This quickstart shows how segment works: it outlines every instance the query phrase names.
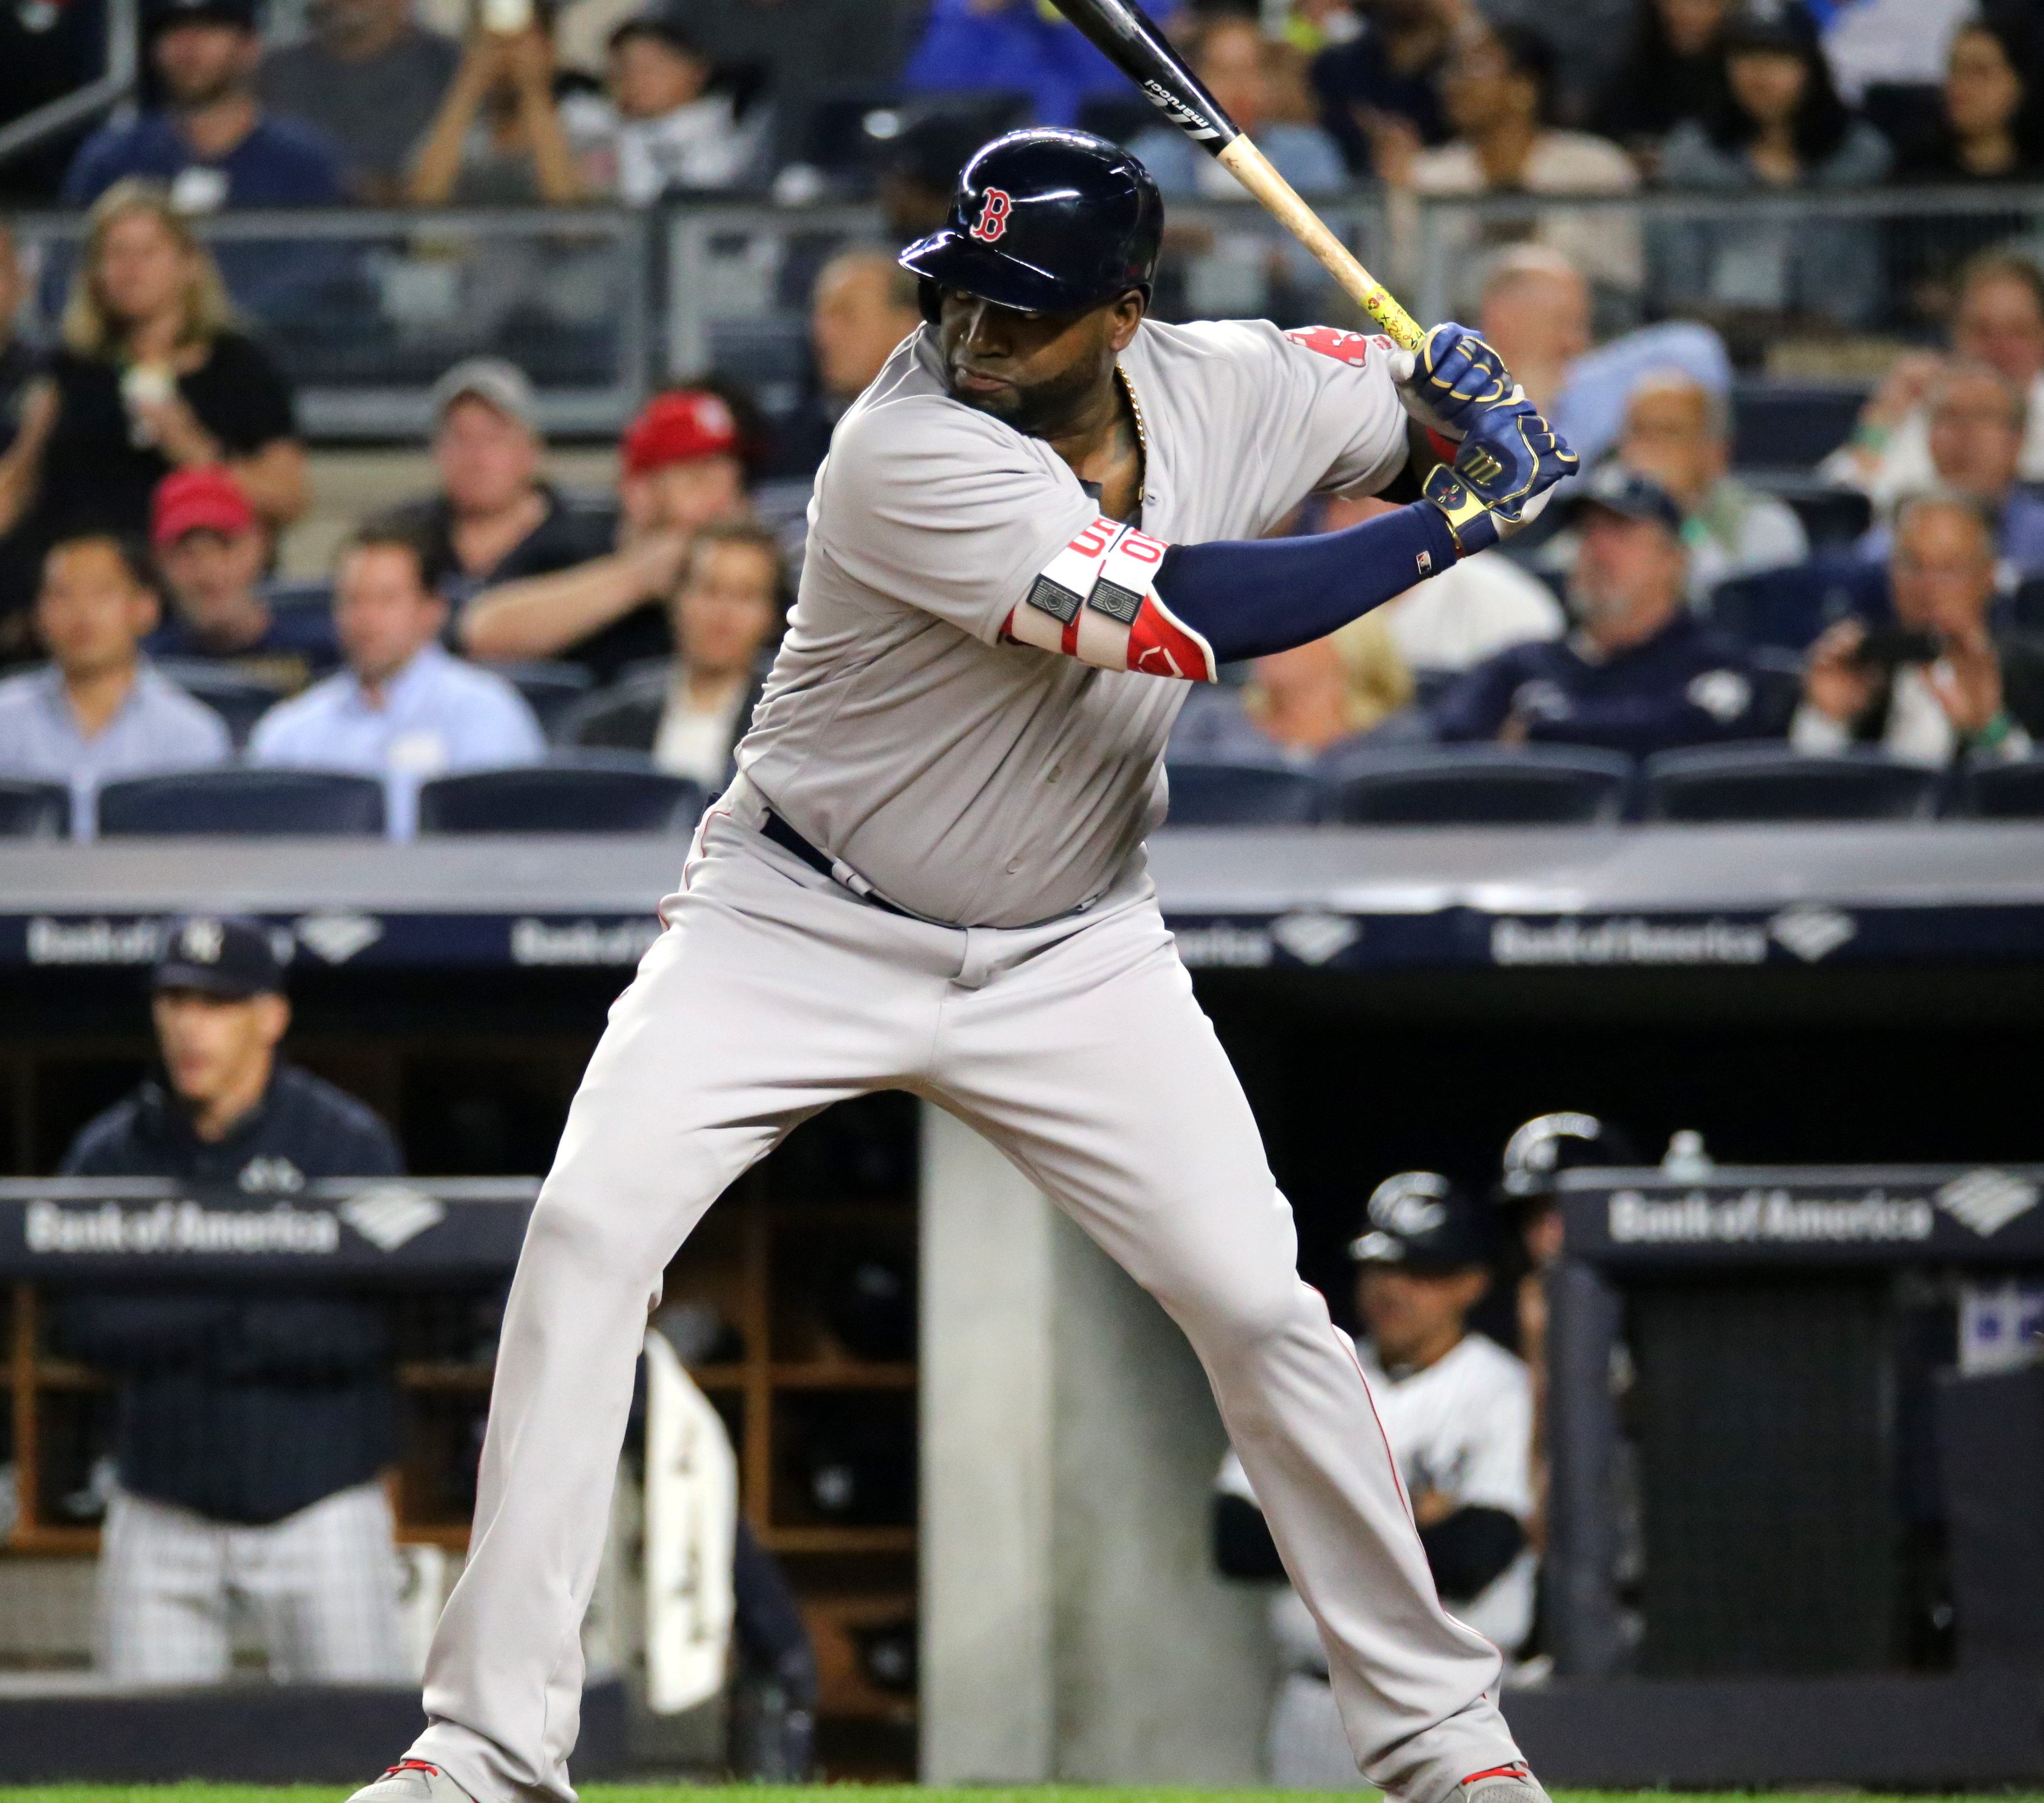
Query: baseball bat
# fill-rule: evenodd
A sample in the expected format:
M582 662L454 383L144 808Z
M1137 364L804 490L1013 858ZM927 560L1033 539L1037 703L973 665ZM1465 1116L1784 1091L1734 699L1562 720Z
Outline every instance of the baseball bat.
M1342 287L1403 349L1416 353L1426 333L1379 281L1372 276L1227 114L1134 0L1052 0L1058 10L1129 79L1166 117L1231 171L1247 190L1299 240Z

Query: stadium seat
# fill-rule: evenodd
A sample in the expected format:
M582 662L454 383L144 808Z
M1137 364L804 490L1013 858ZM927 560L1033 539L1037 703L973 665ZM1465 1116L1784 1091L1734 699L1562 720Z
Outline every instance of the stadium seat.
M1789 479L1768 482L1766 490L1792 508L1801 525L1813 555L1849 552L1872 525L1872 506L1869 497L1858 490L1838 487L1810 479Z
M1806 756L1773 742L1669 751L1647 759L1644 770L1645 811L1650 820L1688 822L1873 821L1927 818L1935 812L1944 780L1941 771L1893 762L1876 752L1851 752L1830 756Z
M1620 818L1632 778L1631 760L1618 753L1578 748L1478 744L1356 752L1324 775L1321 817L1350 824L1381 825L1481 825L1608 824Z
M265 586L264 597L273 610L294 612L323 612L330 610L332 601L332 584L325 577L309 579L289 579L274 581Z
M2044 756L2034 756L2013 762L1981 759L1973 761L1965 771L1959 786L1957 811L1984 819L2044 820Z
M1176 826L1300 825L1312 820L1317 790L1311 773L1280 767L1201 760L1172 761L1167 767L1170 805L1167 824Z
M1831 623L1851 615L1884 621L1890 613L1885 568L1846 556L1817 557L1805 564L1758 573L1720 584L1711 594L1708 613L1715 625L1750 644L1801 652Z
M1732 463L1736 470L1808 470L1846 440L1854 427L1866 390L1854 385L1787 381L1762 378L1735 379L1732 394L1735 425Z
M541 765L472 772L438 778L422 785L418 798L418 832L422 836L465 834L651 832L690 831L700 816L705 798L695 783L652 769L643 759L584 752Z
M98 830L100 836L221 835L335 836L380 835L385 828L385 794L380 778L339 771L246 767L226 767L122 780L106 784L98 792Z
M156 659L155 668L210 708L226 722L236 748L244 745L257 721L283 697L283 691L275 685L246 675L231 668L198 659Z
M551 737L563 713L590 691L594 680L589 670L582 665L560 661L535 660L494 663L486 666L513 685L533 711L544 732Z
M71 822L70 792L63 785L0 777L0 838L64 838L69 835Z

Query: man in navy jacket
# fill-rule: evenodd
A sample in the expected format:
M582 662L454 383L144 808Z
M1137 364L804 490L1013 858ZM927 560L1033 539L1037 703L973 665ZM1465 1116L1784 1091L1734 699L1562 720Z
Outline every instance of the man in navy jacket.
M245 1284L229 1288L93 1289L59 1294L51 1323L56 1348L112 1373L119 1384L118 1490L106 1517L94 1625L95 1664L126 1683L188 1684L221 1680L231 1665L230 1611L237 1606L254 1618L278 1680L355 1683L404 1681L390 1509L378 1473L397 1455L394 1350L383 1308L354 1295ZM171 1176L197 1186L286 1199L323 1176L395 1176L402 1161L388 1128L366 1105L276 1057L290 1014L267 927L250 918L194 917L175 924L154 975L153 1013L164 1070L83 1128L61 1167L68 1176Z
M1692 616L1685 603L1686 558L1678 504L1650 477L1611 464L1591 479L1577 517L1581 544L1570 582L1573 629L1562 639L1512 646L1472 669L1432 705L1429 723L1441 741L1535 742L1604 748L1640 757L1663 749L1768 736L1780 727L1766 721L1750 648Z

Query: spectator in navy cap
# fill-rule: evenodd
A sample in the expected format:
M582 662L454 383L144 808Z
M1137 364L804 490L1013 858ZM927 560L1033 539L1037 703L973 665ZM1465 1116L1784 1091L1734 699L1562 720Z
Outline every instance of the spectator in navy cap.
M1357 1351L1379 1420L1400 1472L1442 1601L1511 1656L1531 1632L1535 1565L1527 1532L1534 1515L1531 1390L1526 1368L1517 1358L1468 1325L1468 1317L1489 1286L1493 1244L1484 1206L1439 1173L1412 1170L1389 1178L1370 1195L1349 1255L1358 1267L1356 1305L1367 1336ZM1354 1766L1330 1689L1319 1634L1302 1603L1288 1590L1274 1598L1271 1628L1289 1669L1275 1704L1270 1732L1272 1778L1285 1788L1335 1788ZM1281 1578L1282 1568L1239 1462L1231 1452L1216 1481L1216 1559L1224 1575Z
M83 144L65 178L62 198L67 205L84 206L124 177L147 177L168 183L173 206L184 214L209 213L226 207L279 207L337 205L345 198L340 150L315 128L297 120L267 116L253 85L262 51L255 0L160 0L148 17L150 60L162 86L165 104L124 123L109 123Z
M1573 629L1562 639L1512 646L1474 667L1430 709L1431 726L1442 741L1562 744L1607 748L1637 755L1679 746L1763 736L1767 730L1750 649L1690 614L1685 602L1688 569L1681 506L1656 482L1616 463L1593 478L1578 514L1579 544L1568 586Z
M382 1307L360 1297L270 1285L231 1290L116 1289L67 1290L53 1308L52 1341L62 1351L111 1373L118 1387L117 1486L105 1521L94 1627L94 1664L119 1683L178 1686L224 1681L232 1667L230 1617L237 1609L254 1623L277 1681L372 1684L405 1679L390 1504L378 1474L397 1454L394 1346ZM366 1105L277 1056L290 1018L279 957L281 930L240 916L193 916L171 923L153 977L152 1007L163 1068L80 1132L60 1167L70 1177L170 1177L217 1206L227 1197L256 1198L266 1206L311 1206L303 1192L321 1178L390 1178L402 1169L390 1132Z

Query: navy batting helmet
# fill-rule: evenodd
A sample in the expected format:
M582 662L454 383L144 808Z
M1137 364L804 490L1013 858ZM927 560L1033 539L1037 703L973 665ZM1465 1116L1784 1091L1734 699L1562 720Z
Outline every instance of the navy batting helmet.
M945 226L902 252L900 263L924 279L924 312L932 312L933 287L955 289L1020 311L1035 313L1074 311L1098 306L1133 289L1150 294L1162 236L1163 203L1153 178L1133 155L1107 140L1075 130L1040 126L1010 133L981 148L962 169Z

